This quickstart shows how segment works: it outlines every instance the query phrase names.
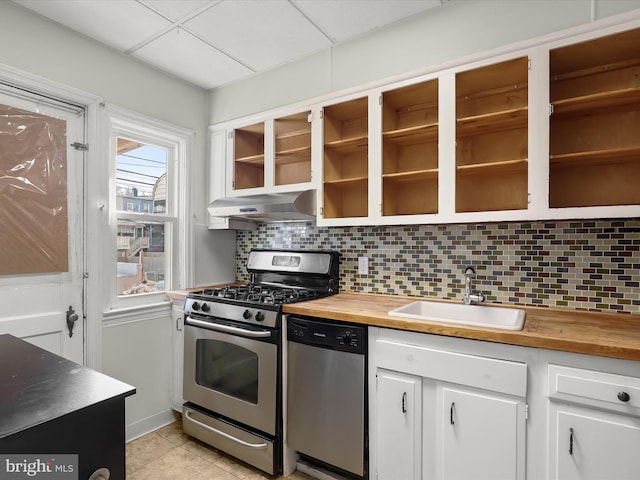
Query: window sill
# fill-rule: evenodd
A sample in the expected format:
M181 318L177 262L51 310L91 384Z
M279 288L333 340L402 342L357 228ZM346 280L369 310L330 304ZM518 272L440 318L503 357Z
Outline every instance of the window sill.
M103 311L102 321L103 325L111 325L156 319L159 317L165 317L170 318L171 312L171 301L165 298L163 293L165 300L156 302L139 305L133 305L128 307L114 308Z

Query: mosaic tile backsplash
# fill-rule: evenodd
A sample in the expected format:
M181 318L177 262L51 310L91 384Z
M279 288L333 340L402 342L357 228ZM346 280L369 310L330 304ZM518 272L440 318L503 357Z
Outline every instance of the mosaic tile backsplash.
M299 249L328 249L341 251L341 291L347 291L437 298L462 299L464 288L463 270L468 264L476 267L475 289L485 294L487 302L559 308L640 314L640 219L452 225L427 225L360 227L318 227L311 223L260 224L256 231L237 231L237 280L249 280L245 267L251 248ZM359 256L369 257L369 271L367 275L358 274L357 265Z

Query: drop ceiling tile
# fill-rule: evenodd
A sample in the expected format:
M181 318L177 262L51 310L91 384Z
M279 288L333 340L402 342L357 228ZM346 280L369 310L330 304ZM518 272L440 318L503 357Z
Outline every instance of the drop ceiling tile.
M171 71L177 76L206 89L234 81L248 76L253 72L242 65L208 45L181 28L175 28L132 53L132 56L148 63L162 70Z
M340 0L293 0L293 2L327 34L336 42L344 41L380 27L388 25L413 15L421 13L430 8L442 5L440 0Z
M252 69L259 70L270 68L331 47L331 41L286 0L235 0L221 2L184 25L213 45L222 49Z
M214 5L220 1L218 0L141 0L146 4L159 11L168 17L174 22L181 19L206 5Z
M168 21L136 1L132 0L120 0L116 1L104 0L16 0L17 3L36 12L96 40L123 51L141 42L158 31L170 25Z

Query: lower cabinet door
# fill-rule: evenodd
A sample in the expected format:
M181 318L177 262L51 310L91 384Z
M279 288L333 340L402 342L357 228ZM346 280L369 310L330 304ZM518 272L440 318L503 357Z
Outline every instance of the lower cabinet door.
M439 391L440 418L438 422L440 434L436 444L441 453L440 477L444 480L508 480L525 479L525 428L526 424L524 400L496 393L480 391L464 387L441 385Z
M377 402L376 407L377 429L377 480L421 480L422 393L420 377L386 370L377 369Z
M551 435L551 467L550 478L560 480L600 480L605 479L628 480L640 480L640 419L607 412L567 406L552 406L550 431Z

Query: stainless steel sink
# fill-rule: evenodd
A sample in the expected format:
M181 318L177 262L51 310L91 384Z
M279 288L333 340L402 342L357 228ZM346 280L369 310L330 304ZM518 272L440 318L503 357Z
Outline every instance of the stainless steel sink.
M419 320L430 321L486 327L509 330L522 330L525 317L525 311L519 309L494 307L483 305L471 305L425 301L416 301L388 312L389 316L404 317Z

